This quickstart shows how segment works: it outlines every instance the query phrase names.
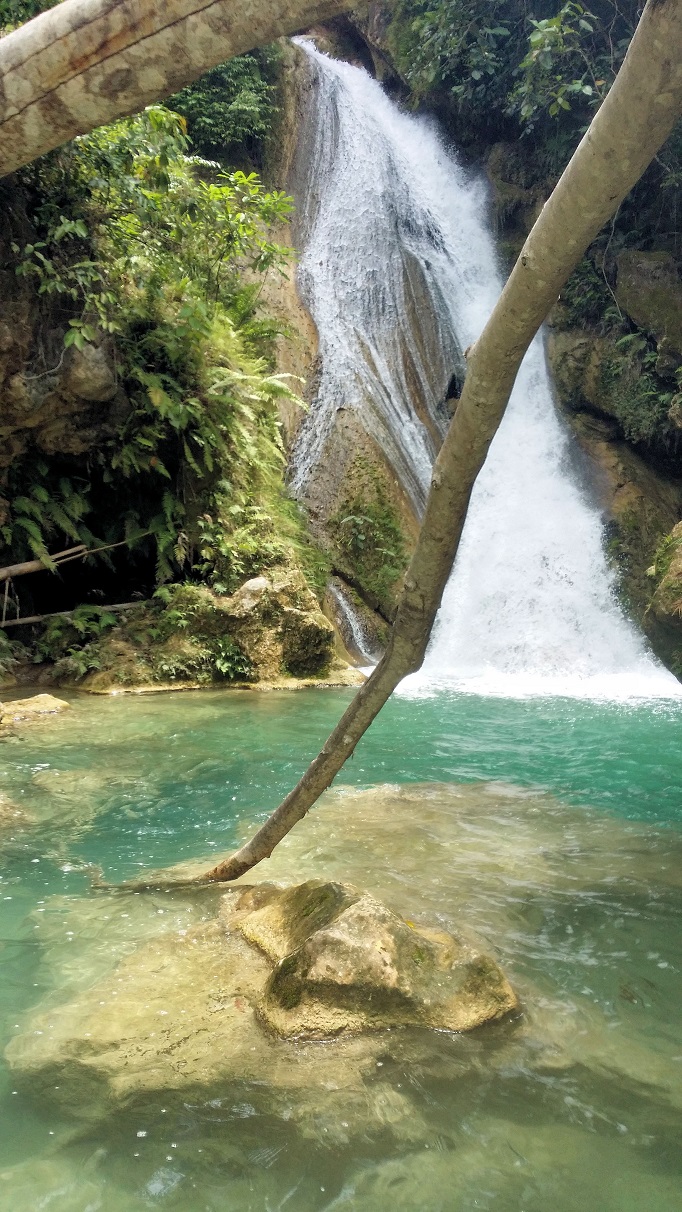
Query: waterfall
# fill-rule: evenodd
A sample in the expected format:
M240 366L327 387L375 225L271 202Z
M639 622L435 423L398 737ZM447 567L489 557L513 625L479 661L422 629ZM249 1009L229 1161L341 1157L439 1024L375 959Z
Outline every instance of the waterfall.
M321 371L317 395L294 450L292 484L301 497L339 408L354 408L418 510L423 508L436 441L446 422L441 408L449 380L462 372L462 351L477 338L500 292L502 280L486 218L487 191L481 179L465 171L443 144L432 122L403 113L363 69L330 59L301 39L314 75L314 91L304 141L307 161L299 207L304 246L300 267L300 288L319 331ZM423 669L402 685L411 693L443 687L491 693L569 693L614 697L679 694L679 682L652 657L641 635L620 609L603 546L603 526L567 431L556 414L542 338L537 338L525 359L506 414L475 487L457 561L445 593Z
M332 576L329 581L329 590L334 606L335 619L342 639L348 652L365 666L376 665L382 654L379 648L375 637L370 634L347 589L339 578Z

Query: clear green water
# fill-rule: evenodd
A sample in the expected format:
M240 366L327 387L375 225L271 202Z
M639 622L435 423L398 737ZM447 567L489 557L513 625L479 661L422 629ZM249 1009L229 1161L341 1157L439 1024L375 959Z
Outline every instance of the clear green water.
M523 1023L466 1037L400 1031L387 1035L344 1111L329 1074L348 1063L336 1044L300 1048L311 1075L299 1097L306 1114L282 1113L279 1099L220 1080L191 1097L138 1098L92 1122L87 1104L66 1113L22 1074L0 1073L0 1209L4 1212L132 1212L146 1208L285 1212L416 1210L427 1212L675 1212L682 1207L680 1116L682 1105L682 707L674 704L621 706L562 700L511 700L445 697L394 701L378 720L341 778L360 790L390 783L404 788L332 795L282 848L262 876L289 881L332 874L365 885L409 916L454 927L465 920L493 944L526 1005ZM30 1028L31 1007L67 1001L140 940L162 905L171 931L180 928L187 905L175 897L111 903L90 895L81 864L98 863L110 878L230 849L249 825L274 806L313 756L349 697L345 692L312 691L294 694L212 693L97 700L77 696L72 712L0 743L0 789L32 818L0 833L0 1028L2 1044ZM299 1064L290 1044L280 1054L284 1073ZM206 899L198 915L215 912Z

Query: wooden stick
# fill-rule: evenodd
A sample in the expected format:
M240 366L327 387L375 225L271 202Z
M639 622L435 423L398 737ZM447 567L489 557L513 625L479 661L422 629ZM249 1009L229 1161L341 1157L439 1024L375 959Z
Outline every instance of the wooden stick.
M70 618L75 612L76 608L72 610L56 612L48 614L29 616L8 621L2 624L4 629L20 625L27 625L42 622L51 618L60 617ZM136 607L148 604L150 600L141 600L139 601L101 606L93 606L92 609L98 610L115 612L128 610Z
M0 568L0 581L11 579L15 577L38 571L51 571L50 567L40 559L28 561ZM63 561L65 557L72 557L72 553L87 554L87 549L84 543L75 547L69 548L48 557L53 564L57 564Z

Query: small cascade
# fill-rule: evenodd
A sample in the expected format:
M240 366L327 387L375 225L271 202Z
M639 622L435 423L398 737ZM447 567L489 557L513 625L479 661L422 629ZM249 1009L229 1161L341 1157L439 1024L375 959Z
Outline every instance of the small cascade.
M366 431L377 441L418 512L422 508L438 437L447 422L441 410L448 382L462 373L462 351L477 338L497 299L502 281L486 219L486 191L482 182L465 171L444 147L432 122L402 113L364 70L325 57L308 42L299 40L311 63L315 84L303 145L308 149L304 185L299 203L305 240L300 270L301 289L319 331L321 368L318 392L293 454L293 488L302 497L338 408L355 409ZM620 609L603 547L603 523L577 462L570 438L555 411L542 339L538 337L525 359L506 414L475 487L456 565L446 591L423 670L403 685L413 693L439 687L503 694L554 693L622 697L680 694L679 682L652 657L641 635Z
M364 666L376 665L382 653L361 614L344 584L338 577L331 576L328 587L334 606L335 621L347 651Z

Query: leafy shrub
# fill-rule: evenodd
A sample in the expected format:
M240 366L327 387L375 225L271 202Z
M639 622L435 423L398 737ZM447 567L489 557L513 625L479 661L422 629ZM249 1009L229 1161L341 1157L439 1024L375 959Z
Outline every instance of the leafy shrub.
M196 82L169 99L167 105L185 118L192 147L200 155L222 161L236 156L238 160L245 156L254 163L261 164L263 142L269 135L276 109L273 97L277 68L281 53L277 46L270 46L232 59L212 69Z
M280 193L266 192L255 174L229 173L189 155L184 119L162 106L151 106L141 114L101 129L44 158L23 172L38 238L16 250L19 274L33 280L66 326L65 344L81 348L104 332L115 337L120 385L129 403L114 435L88 457L78 483L47 461L29 456L12 469L11 515L2 533L12 560L31 552L46 559L47 542L60 534L93 545L88 516L94 511L102 522L104 542L125 540L145 553L155 549L158 582L186 573L195 561L209 574L213 552L206 538L206 517L237 554L234 565L259 559L251 535L241 534L244 517L258 518L264 534L273 530L272 512L282 494L283 457L277 409L280 397L296 398L286 380L269 372L267 357L273 326L257 316L257 297L264 273L280 270L289 252L271 240L268 230L290 211L290 200Z
M354 577L360 586L385 609L391 610L391 592L406 566L406 547L401 525L394 508L378 487L373 499L360 495L355 497L331 519L331 526L338 536L337 540L340 551L350 563Z

